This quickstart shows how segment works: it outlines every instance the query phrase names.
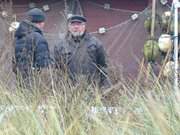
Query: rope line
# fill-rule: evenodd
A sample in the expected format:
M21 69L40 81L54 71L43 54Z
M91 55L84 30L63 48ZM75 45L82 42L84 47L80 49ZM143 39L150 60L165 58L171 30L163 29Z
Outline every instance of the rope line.
M128 13L138 13L142 11L136 11L124 9L112 8L110 6L109 10L116 11L118 11ZM88 2L99 7L104 8L104 5L99 4L90 0L88 0Z
M122 26L127 24L132 21L130 20L132 19L127 19L129 20L125 20L125 21L118 24L110 27L105 30L109 31L117 28L123 27ZM145 13L149 8L150 7L146 7L143 11L139 12L139 15L141 15ZM91 34L95 34L99 32L97 31L93 32L91 32Z
M58 12L53 12L56 14L51 15L53 14L45 14L49 17L57 17L62 13ZM26 15L26 12L21 12L23 13L17 13L14 15L18 16L22 16Z
M129 19L124 21L116 25L110 27L106 29L108 31L119 28L129 23L130 21L131 23L131 18ZM46 36L57 37L57 34L45 32L45 34ZM138 15L141 15L149 9L149 7L146 7L146 8L138 13ZM98 32L99 31L96 31L92 32L89 33L93 34L97 34ZM23 15L23 13L19 13L21 14L15 14L18 15ZM55 16L57 15L53 15L51 16ZM50 16L52 15L47 15Z
M49 4L47 5L52 6L63 3L63 1L58 1L54 2L50 1L46 3L40 2L42 3L37 3L37 5L44 5ZM28 6L28 4L23 4L19 5L13 5L13 8L27 8ZM35 2L35 4L36 4L36 3Z
M51 7L52 7L53 10L53 6L57 6L57 3L58 3L58 5L62 3L62 1L61 2L52 3L52 4L50 4ZM26 15L26 12L16 13L17 16L23 16L23 15ZM13 6L13 8L27 8L28 6L24 7L22 6L22 7L15 7ZM57 14L54 15L49 15L49 14L47 14L48 16L56 16ZM48 4L49 5L49 4Z

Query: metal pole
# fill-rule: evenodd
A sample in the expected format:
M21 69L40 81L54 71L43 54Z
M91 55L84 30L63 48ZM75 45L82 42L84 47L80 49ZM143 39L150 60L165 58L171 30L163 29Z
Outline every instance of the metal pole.
M174 18L174 53L173 58L175 63L174 72L174 87L175 93L179 101L180 99L178 84L178 0L174 0L173 2Z

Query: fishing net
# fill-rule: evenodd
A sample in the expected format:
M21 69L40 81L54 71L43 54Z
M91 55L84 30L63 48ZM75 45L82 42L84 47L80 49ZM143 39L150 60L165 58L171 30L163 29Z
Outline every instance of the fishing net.
M104 1L96 0L98 1L92 0L88 0L86 1L82 1L81 3L83 8L84 14L88 19L88 24L87 26L89 31L96 36L100 38L104 45L106 49L111 63L116 66L126 75L130 74L134 76L135 75L137 74L139 65L140 62L143 57L143 53L142 50L144 43L148 36L148 35L144 28L144 21L146 17L146 13L148 12L147 4L148 5L147 1L127 1L129 2L121 1L107 1L109 0ZM100 28L101 27L105 27L107 32L104 34L98 34L98 28ZM138 19L133 21L130 17L135 13L139 15ZM107 3L111 4L109 9L105 9L104 6Z
M110 64L116 66L118 70L121 70L124 75L136 76L139 68L139 64L143 57L143 46L148 37L148 34L144 27L144 22L147 17L150 7L148 7L148 0L138 0L134 1L130 0L123 1L111 0L80 0L81 7L82 12L87 18L87 28L89 32L96 36L102 41L105 48L106 49ZM67 7L67 3L71 1L67 0L49 0L43 1L33 0L37 7L42 8L43 5L48 4L50 7L50 11L46 12L47 18L45 29L45 35L48 40L52 56L54 46L58 41L59 36L66 31L66 20L68 11L70 7ZM11 70L11 58L13 54L12 43L12 36L8 32L8 23L2 18L0 18L0 26L2 27L0 33L1 42L0 43L0 61L2 69L0 75L2 79L3 74ZM15 13L17 21L20 21L25 17L26 13L29 8L28 5L30 1L26 0L25 1L15 0L11 8L7 7L3 9L12 9L11 13ZM158 13L162 13L164 11L170 9L166 6L158 5L157 10ZM98 34L98 29L103 26L106 30L106 33L102 34ZM155 34L157 38L160 35L161 29L158 28ZM135 14L138 14L138 18L133 21L131 17Z

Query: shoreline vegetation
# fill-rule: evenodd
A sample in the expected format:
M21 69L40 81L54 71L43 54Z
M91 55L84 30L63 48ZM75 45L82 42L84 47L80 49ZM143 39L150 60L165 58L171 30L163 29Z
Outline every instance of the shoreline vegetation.
M88 85L83 78L77 86L73 86L66 81L61 80L57 86L51 87L46 89L39 87L34 88L31 92L18 86L14 92L6 89L5 85L1 84L0 91L0 134L7 135L30 135L34 134L39 135L50 135L54 134L61 135L87 135L107 135L114 135L118 134L127 135L178 135L180 132L180 105L173 91L173 84L170 79L160 80L155 82L156 78L152 75L150 73L147 79L149 81L144 83L145 80L140 77L135 81L122 79L106 91L100 90L93 85Z

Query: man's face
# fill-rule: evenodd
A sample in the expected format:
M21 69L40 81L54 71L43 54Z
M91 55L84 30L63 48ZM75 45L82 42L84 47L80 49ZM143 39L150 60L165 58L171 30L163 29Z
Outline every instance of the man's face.
M40 23L35 23L36 26L42 30L44 29L45 23L46 22L38 22Z
M41 29L44 29L45 23L46 22L41 22L40 25Z
M74 37L82 36L84 33L86 29L86 26L84 22L70 22L68 25L68 29Z

